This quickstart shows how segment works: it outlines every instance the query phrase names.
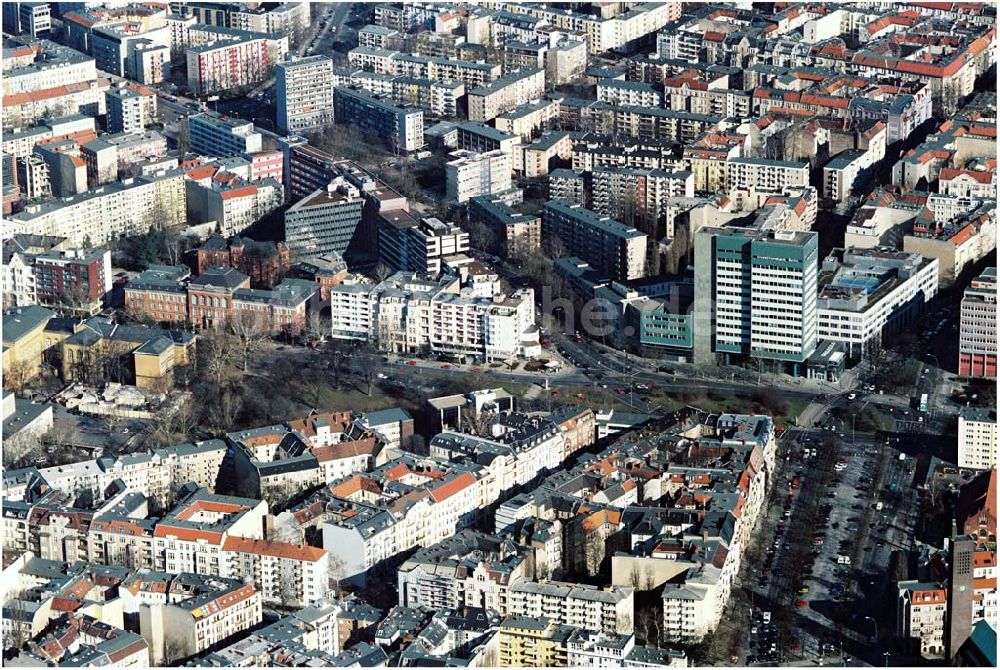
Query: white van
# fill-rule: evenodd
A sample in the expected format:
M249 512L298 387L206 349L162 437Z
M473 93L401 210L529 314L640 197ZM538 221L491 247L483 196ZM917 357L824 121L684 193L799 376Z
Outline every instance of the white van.
M851 565L851 557L844 555L838 555L837 560L837 564Z

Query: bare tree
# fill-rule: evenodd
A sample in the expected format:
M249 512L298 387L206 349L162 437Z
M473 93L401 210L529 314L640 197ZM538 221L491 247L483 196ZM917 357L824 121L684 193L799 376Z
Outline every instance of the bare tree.
M501 251L501 239L494 228L482 222L476 221L470 221L466 225L473 246L487 253L495 254Z
M7 390L17 393L23 390L28 383L33 377L36 371L35 367L30 360L20 360L14 362L9 365L3 376L4 385Z
M595 575L599 570L600 565L604 558L604 542L598 530L588 533L584 530L585 535L584 540L584 570L589 575Z
M331 333L332 323L330 316L321 314L316 314L308 319L306 331L306 335L310 343L322 345L329 338Z
M203 333L199 341L198 352L202 369L214 379L215 383L220 385L224 377L229 373L232 363L232 349L228 338L224 333L216 332L211 334Z
M553 235L548 235L543 241L544 250L547 256L553 260L557 260L567 254L566 253L565 245L559 236Z
M238 310L230 321L230 328L235 336L239 346L242 370L247 371L249 361L252 355L261 349L267 339L267 330L263 311Z
M279 597L282 605L288 607L296 607L301 605L299 597L299 593L295 583L295 575L291 574L289 570L280 570L279 581Z
M186 439L198 426L198 420L192 408L190 398L184 398L175 407L156 413L149 439L155 446L165 446Z
M366 346L361 348L357 357L359 374L367 386L367 395L371 397L375 380L382 366L381 356Z
M5 468L16 468L27 467L33 464L41 457L38 440L29 433L23 431L12 436L6 436L3 443L2 461Z
M94 301L90 299L88 287L81 283L75 283L65 289L61 297L62 304L66 306L72 314L76 314L85 313L89 314Z
M344 348L344 341L337 339L332 339L327 345L324 350L324 354L327 359L327 367L332 374L334 386L339 386L343 375L345 365L345 359L349 357L348 353Z
M488 436L495 417L494 412L484 411L477 412L468 407L462 407L460 411L460 422L465 432L484 437Z
M4 642L4 649L20 650L29 639L29 630L25 620L29 619L23 593L18 592L13 594L5 594L4 608L9 612L8 616L10 621L9 626L4 626L7 630Z
M382 282L386 280L392 274L392 270L385 264L380 262L376 266L373 273L374 277L378 282Z
M655 585L655 577L653 569L651 566L646 566L643 571L642 588L643 591L652 591Z
M222 389L219 398L219 418L220 426L223 430L231 428L235 423L243 404L243 398L238 384L229 384Z
M328 581L329 594L334 598L338 598L341 593L341 583L346 576L346 562L336 553L332 552L328 552L328 567L329 583Z
M130 375L130 365L132 361L132 353L134 349L132 343L120 340L106 339L99 345L102 362L102 367L107 380L123 384L128 383Z

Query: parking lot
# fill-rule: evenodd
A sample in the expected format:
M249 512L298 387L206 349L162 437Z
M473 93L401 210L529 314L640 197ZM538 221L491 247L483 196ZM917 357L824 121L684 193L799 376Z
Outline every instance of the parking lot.
M877 624L881 638L892 629L891 616L880 609L881 598L887 593L892 550L911 548L917 516L916 493L911 485L916 460L900 456L891 443L870 433L852 434L820 429L798 432L781 450L790 458L779 460L775 485L766 518L761 528L763 548L762 566L751 585L755 606L747 636L746 663L767 664L796 660L834 662L867 659ZM764 625L765 612L771 623Z

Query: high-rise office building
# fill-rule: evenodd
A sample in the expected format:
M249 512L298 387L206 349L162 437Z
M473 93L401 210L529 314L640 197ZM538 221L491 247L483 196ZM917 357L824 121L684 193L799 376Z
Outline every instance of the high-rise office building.
M987 269L981 275L973 280L965 291L961 303L960 319L959 372L960 376L987 378L996 378L997 368L997 348L996 293L997 287L995 266Z
M695 237L695 359L706 363L720 354L728 360L734 357L751 357L790 365L793 375L801 372L801 366L817 348L817 316L818 236L815 232L762 230L758 228L718 228L706 227L699 230Z

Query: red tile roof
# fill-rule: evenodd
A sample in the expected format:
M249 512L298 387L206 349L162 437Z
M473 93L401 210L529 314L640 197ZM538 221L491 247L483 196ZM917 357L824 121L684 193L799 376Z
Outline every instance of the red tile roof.
M326 550L306 545L297 545L288 543L241 537L231 536L226 539L222 547L224 551L271 556L282 558L300 560L306 562L318 562L326 555Z
M455 495L476 483L475 477L470 473L466 472L452 480L432 490L431 495L436 502L441 502Z
M222 533L218 532L171 525L167 522L162 522L156 526L154 533L155 537L164 537L173 536L182 541L196 542L202 540L212 544L219 544L222 540Z
M249 185L247 186L223 192L221 196L223 200L227 200L256 195L258 191L257 187L253 185Z
M942 181L949 181L962 176L966 176L979 183L986 184L990 184L994 177L993 173L982 171L948 168L943 168L940 173L939 179Z

